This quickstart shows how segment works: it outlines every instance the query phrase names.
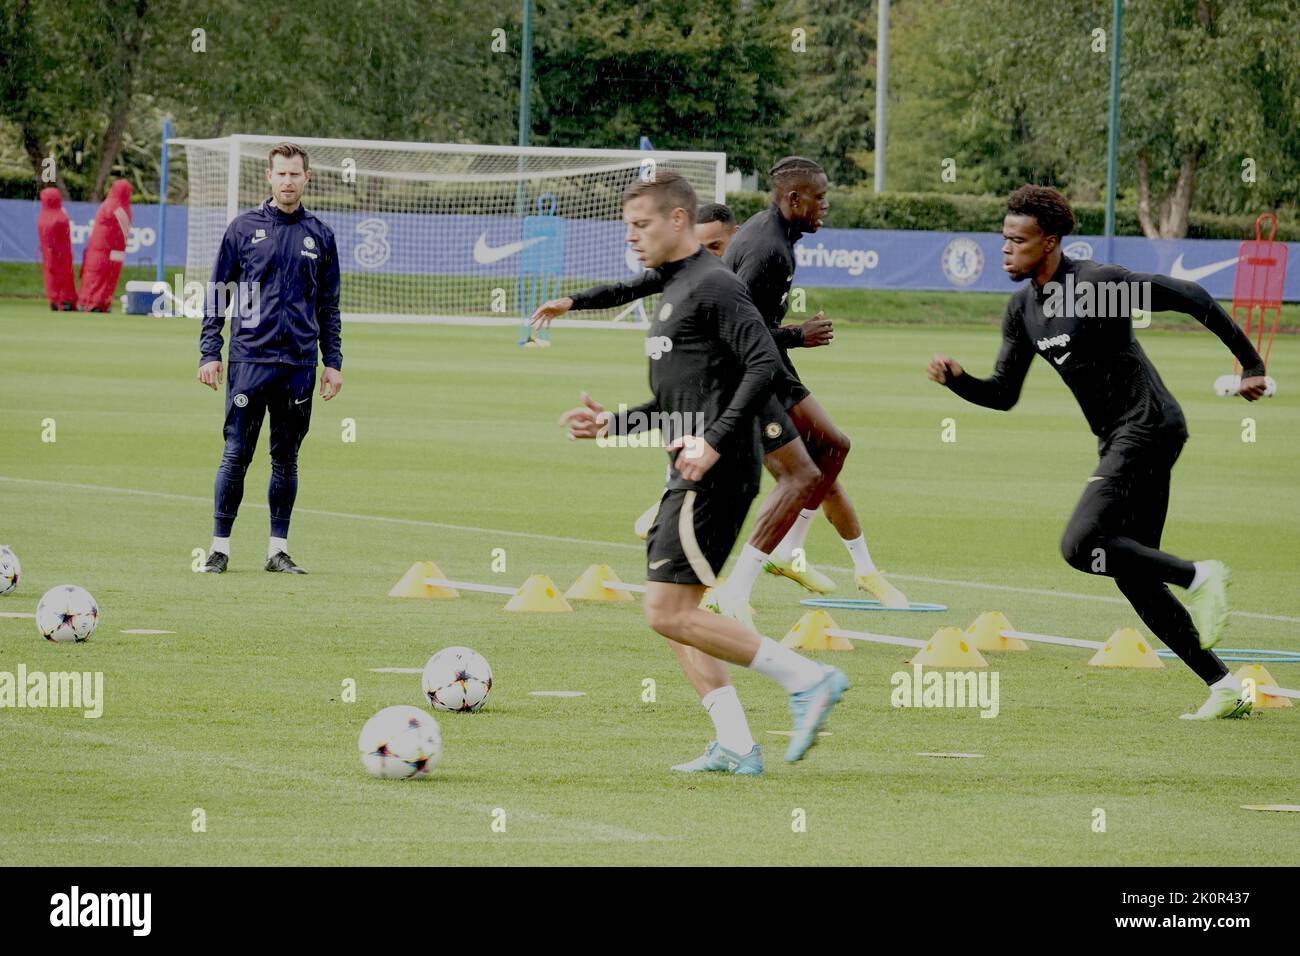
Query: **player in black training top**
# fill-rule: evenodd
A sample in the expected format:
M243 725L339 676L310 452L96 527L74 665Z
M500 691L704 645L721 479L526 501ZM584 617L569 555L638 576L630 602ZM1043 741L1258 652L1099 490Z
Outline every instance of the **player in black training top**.
M828 179L821 165L810 159L793 155L779 160L771 169L772 204L745 222L728 248L724 260L745 285L777 344L786 374L778 384L777 395L820 474L816 486L799 502L774 495L767 499L750 539L721 593L718 609L725 611L728 598L744 609L759 569L791 578L814 592L826 593L834 589L834 582L808 565L802 556L808 527L820 506L838 533L853 562L856 583L887 607L908 607L907 598L882 575L872 560L855 509L839 479L851 443L801 381L789 355L789 349L828 346L833 340L832 324L821 311L801 324L783 325L796 268L795 243L802 236L819 230L828 211ZM772 436L769 453L777 442L789 442L792 436Z
M727 585L728 595L711 592L709 608L735 618L751 629L755 629L749 604L749 593L766 553L787 534L794 523L801 503L812 494L821 476L776 393L784 394L788 387L774 389L758 416L765 463L777 484L767 496L748 543ZM569 310L592 310L613 308L663 291L663 279L655 269L646 269L629 281L598 286L542 304L533 315L533 325L543 326ZM708 251L721 258L738 229L730 209L723 204L711 203L698 207L694 229L695 237ZM659 507L656 502L637 519L633 529L644 539ZM735 584L741 564L746 568L740 575L744 586ZM766 550L756 551L756 543L768 542Z
M761 773L764 765L723 661L749 667L778 681L789 694L795 724L785 759L796 762L816 741L817 731L849 684L841 671L816 663L734 621L699 608L700 602L734 545L758 487L761 469L754 414L765 402L780 363L772 340L740 281L700 244L694 235L695 194L688 181L673 172L660 170L647 181L636 181L623 195L628 241L642 262L661 276L662 294L645 336L652 399L634 408L611 413L583 393L583 405L564 414L571 438L608 439L658 427L669 450L670 479L647 539L647 590L643 609L649 626L668 639L713 720L717 736L701 757L673 769L685 772Z
M1188 436L1183 414L1133 334L1130 309L1139 302L1145 311L1178 311L1192 316L1217 335L1243 367L1240 395L1251 402L1265 394L1265 365L1243 332L1204 289L1193 283L1155 274L1132 273L1116 265L1072 260L1061 253L1061 239L1075 228L1072 209L1059 191L1027 184L1011 194L1003 228L1004 270L1015 280L1032 280L1013 294L1004 315L1002 344L992 376L983 380L970 375L952 358L936 353L928 368L928 376L972 403L1000 410L1013 408L1034 355L1046 359L1073 393L1099 443L1100 460L1064 532L1060 547L1065 560L1080 571L1110 576L1150 630L1212 688L1208 701L1186 720L1244 716L1252 708L1249 696L1211 649L1226 625L1228 569L1218 561L1186 561L1158 549L1167 511L1171 471ZM1169 583L1187 589L1191 615L1170 591Z

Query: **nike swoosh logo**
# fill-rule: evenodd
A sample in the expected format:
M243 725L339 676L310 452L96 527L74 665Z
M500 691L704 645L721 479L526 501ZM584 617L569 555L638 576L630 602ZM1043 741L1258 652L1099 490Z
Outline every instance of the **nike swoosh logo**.
M294 403L295 405L299 405L309 400L309 398L304 398L300 400L295 400Z
M1104 480L1105 476L1092 476L1088 478L1088 483L1097 481Z
M251 239L251 244L256 244L271 237L268 236L262 236L260 237L255 237Z
M1059 366L1063 364L1064 362L1072 353L1066 353L1058 358L1053 358L1053 361Z
M668 563L672 559L661 559L661 560L647 564L650 570L656 570L660 567Z
M546 237L536 237L532 239L515 242L496 247L490 247L486 242L486 231L480 235L473 248L473 259L480 264L491 264L516 254L530 246L544 241Z
M1231 266L1237 262L1240 257L1235 257L1192 269L1184 269L1183 264L1183 255L1180 254L1171 267L1170 276L1176 279L1194 282Z

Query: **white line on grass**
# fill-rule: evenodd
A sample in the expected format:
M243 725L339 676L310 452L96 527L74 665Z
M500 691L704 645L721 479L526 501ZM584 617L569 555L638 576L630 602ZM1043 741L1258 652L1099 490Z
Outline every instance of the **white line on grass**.
M197 755L204 767L222 766L254 776L284 779L285 771L282 765L265 765L196 750L186 750L154 741L142 742L126 740L119 736L74 729L60 729L60 738L108 746L124 757L141 759L155 767L191 765ZM670 842L679 838L643 832L613 825L507 806L508 818L556 826L599 842ZM355 773L331 774L317 766L310 778L301 777L294 781L296 786L338 786L342 783L367 782L368 776L359 765ZM444 788L437 793L436 802L464 811L482 815L486 821L496 808L492 805L454 799ZM368 781L376 786L437 786L437 770L429 779L421 781ZM46 735L49 727L18 721L6 725L11 732L29 731L34 735ZM349 741L349 749L355 746Z
M296 513L376 522L529 539L548 542L644 551L643 543L616 542L446 523L423 520L351 513L296 507ZM1128 606L1124 598L1048 589L1024 587L982 582L890 573L899 580L967 588L1115 604ZM0 475L0 481L15 482L116 494L133 495L207 504L211 504L211 497L26 478ZM1287 623L1300 623L1300 617L1234 610L1229 611L1234 616ZM817 564L818 568L850 574L854 573L851 568ZM255 502L245 502L243 507L265 509L268 505Z

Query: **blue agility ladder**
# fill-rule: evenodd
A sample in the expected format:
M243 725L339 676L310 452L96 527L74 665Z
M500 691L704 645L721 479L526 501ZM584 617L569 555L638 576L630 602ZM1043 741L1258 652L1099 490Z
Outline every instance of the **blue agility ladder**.
M518 294L521 320L518 343L522 347L531 342L550 345L549 328L543 328L534 340L530 318L538 306L557 295L565 257L565 220L557 216L558 198L553 192L538 195L536 202L537 213L523 219Z
M904 608L894 608L884 607L877 599L833 598L802 599L799 604L817 608L870 611L913 612L928 612L943 611L948 609L947 605L922 602L910 602L909 606Z

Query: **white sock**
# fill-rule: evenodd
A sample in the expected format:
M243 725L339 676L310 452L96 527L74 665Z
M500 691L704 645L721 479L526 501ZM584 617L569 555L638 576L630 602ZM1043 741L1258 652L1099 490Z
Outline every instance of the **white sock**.
M746 543L729 577L723 586L730 594L742 597L748 602L757 577L767 556L751 545Z
M824 671L819 664L798 654L767 637L760 637L760 647L748 667L777 681L789 693L796 693L808 690L823 679Z
M734 686L728 685L715 689L704 696L701 701L713 722L718 743L723 747L741 756L748 755L755 745L744 711Z
M1238 691L1243 689L1241 683L1235 675L1230 673L1219 680L1209 685L1211 690L1231 689Z
M773 553L784 561L789 561L792 557L794 550L804 548L806 538L812 519L817 514L815 510L802 509L799 513L794 523Z
M213 536L212 543L210 549L210 553L219 552L229 556L230 552L230 537L219 537Z
M1209 570L1209 561L1198 561L1193 563L1195 571L1193 580L1188 586L1187 591L1195 590L1207 578Z
M276 553L283 552L287 552L287 539L271 536L269 540L268 553L268 558L273 557Z
M842 539L843 543L847 549L853 561L856 575L862 576L875 573L877 569L871 558L864 535L860 535L854 540Z

